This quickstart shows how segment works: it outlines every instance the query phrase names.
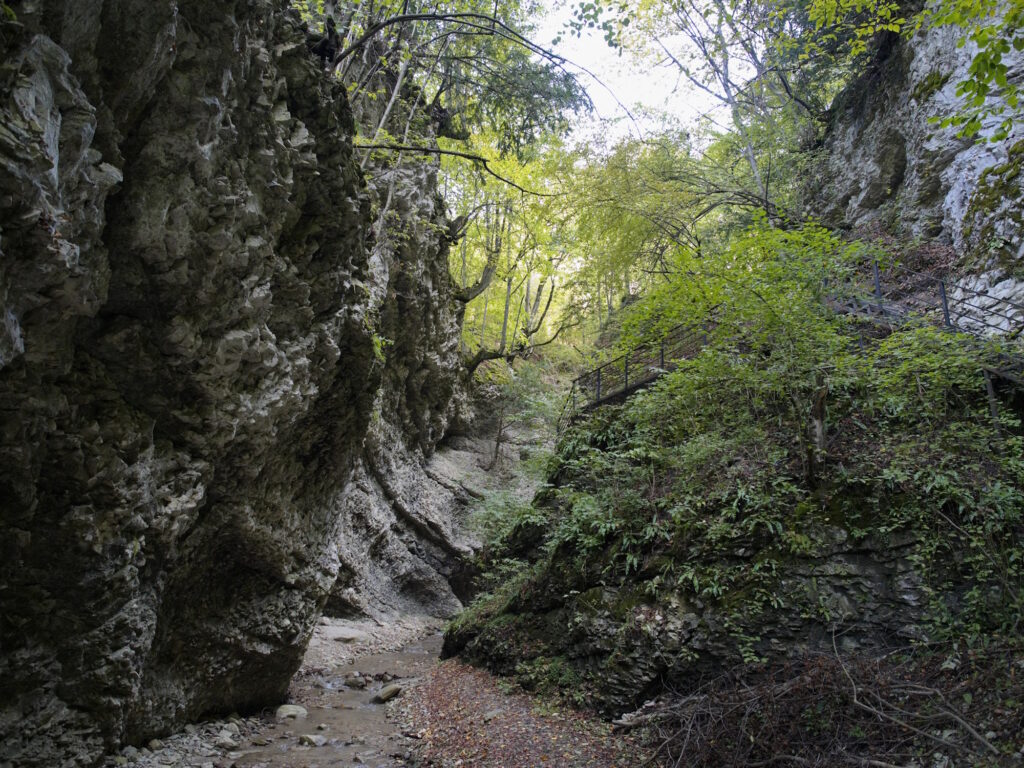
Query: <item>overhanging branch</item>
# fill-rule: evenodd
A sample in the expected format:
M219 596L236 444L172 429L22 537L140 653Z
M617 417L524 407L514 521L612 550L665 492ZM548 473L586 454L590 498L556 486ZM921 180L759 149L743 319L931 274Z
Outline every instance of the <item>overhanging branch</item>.
M487 173L493 177L525 194L540 197L556 197L556 194L536 192L523 187L497 173L490 167L487 159L479 155L453 150L448 150L432 147L390 144L358 144L354 145L356 149L396 151L401 152L405 151L426 154L453 156L473 161Z

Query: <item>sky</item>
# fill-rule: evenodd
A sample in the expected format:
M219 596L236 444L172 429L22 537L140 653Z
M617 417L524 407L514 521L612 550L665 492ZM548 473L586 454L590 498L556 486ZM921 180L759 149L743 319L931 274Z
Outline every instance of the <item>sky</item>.
M689 124L714 107L710 99L679 78L676 69L635 60L631 55L618 52L607 45L600 31L591 30L578 37L564 29L571 16L571 8L565 0L541 0L547 11L546 17L539 21L534 41L596 75L602 83L580 72L580 81L586 88L595 107L595 117L577 127L578 138L586 140L601 136L614 139L630 135L654 133L660 121L643 115L644 108L666 111L682 124ZM623 105L633 112L635 123L627 117ZM561 40L556 46L551 43L563 31ZM615 120L610 126L607 120Z

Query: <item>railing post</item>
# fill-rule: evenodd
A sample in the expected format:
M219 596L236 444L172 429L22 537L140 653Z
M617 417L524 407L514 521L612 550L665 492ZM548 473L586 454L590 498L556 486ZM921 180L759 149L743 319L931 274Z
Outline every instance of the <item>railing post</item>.
M873 271L874 289L878 302L878 306L880 313L884 314L882 299L883 299L882 294L878 264L877 260L873 260L872 263Z
M1002 436L1001 426L999 419L998 399L995 390L990 372L986 368L983 372L986 389L986 393L988 398L994 429L997 435Z
M661 370L665 370L665 341L663 336L660 345L660 364L659 366Z
M577 410L576 382L574 381L571 391L572 407L572 413L575 414Z
M598 368L596 372L596 388L595 403L599 401L601 396L601 368Z
M952 327L950 317L946 288L944 279L940 279L939 282L941 301L945 325L947 328Z
M623 391L628 390L629 382L629 353L627 352L624 359L624 382Z

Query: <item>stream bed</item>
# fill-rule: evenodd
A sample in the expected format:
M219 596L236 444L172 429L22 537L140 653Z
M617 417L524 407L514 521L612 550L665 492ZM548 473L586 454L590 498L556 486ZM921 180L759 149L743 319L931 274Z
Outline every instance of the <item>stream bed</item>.
M397 696L417 678L427 673L436 665L442 642L441 634L432 634L395 651L372 653L349 659L325 671L308 674L300 682L302 708L307 713L283 718L268 714L269 726L241 744L233 763L234 768L330 768L358 765L380 768L402 765L407 746L397 724L387 720L386 705L379 700L389 694Z

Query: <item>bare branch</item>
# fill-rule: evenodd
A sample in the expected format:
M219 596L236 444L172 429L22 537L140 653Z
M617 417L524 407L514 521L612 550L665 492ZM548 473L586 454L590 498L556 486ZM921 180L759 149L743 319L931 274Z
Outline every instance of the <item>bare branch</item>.
M469 153L432 147L390 144L358 144L354 144L356 149L397 151L397 152L416 152L426 154L454 156L473 161L487 173L502 182L525 194L540 197L557 197L561 195L550 193L543 193L529 190L502 176L490 168L488 160L482 156Z

